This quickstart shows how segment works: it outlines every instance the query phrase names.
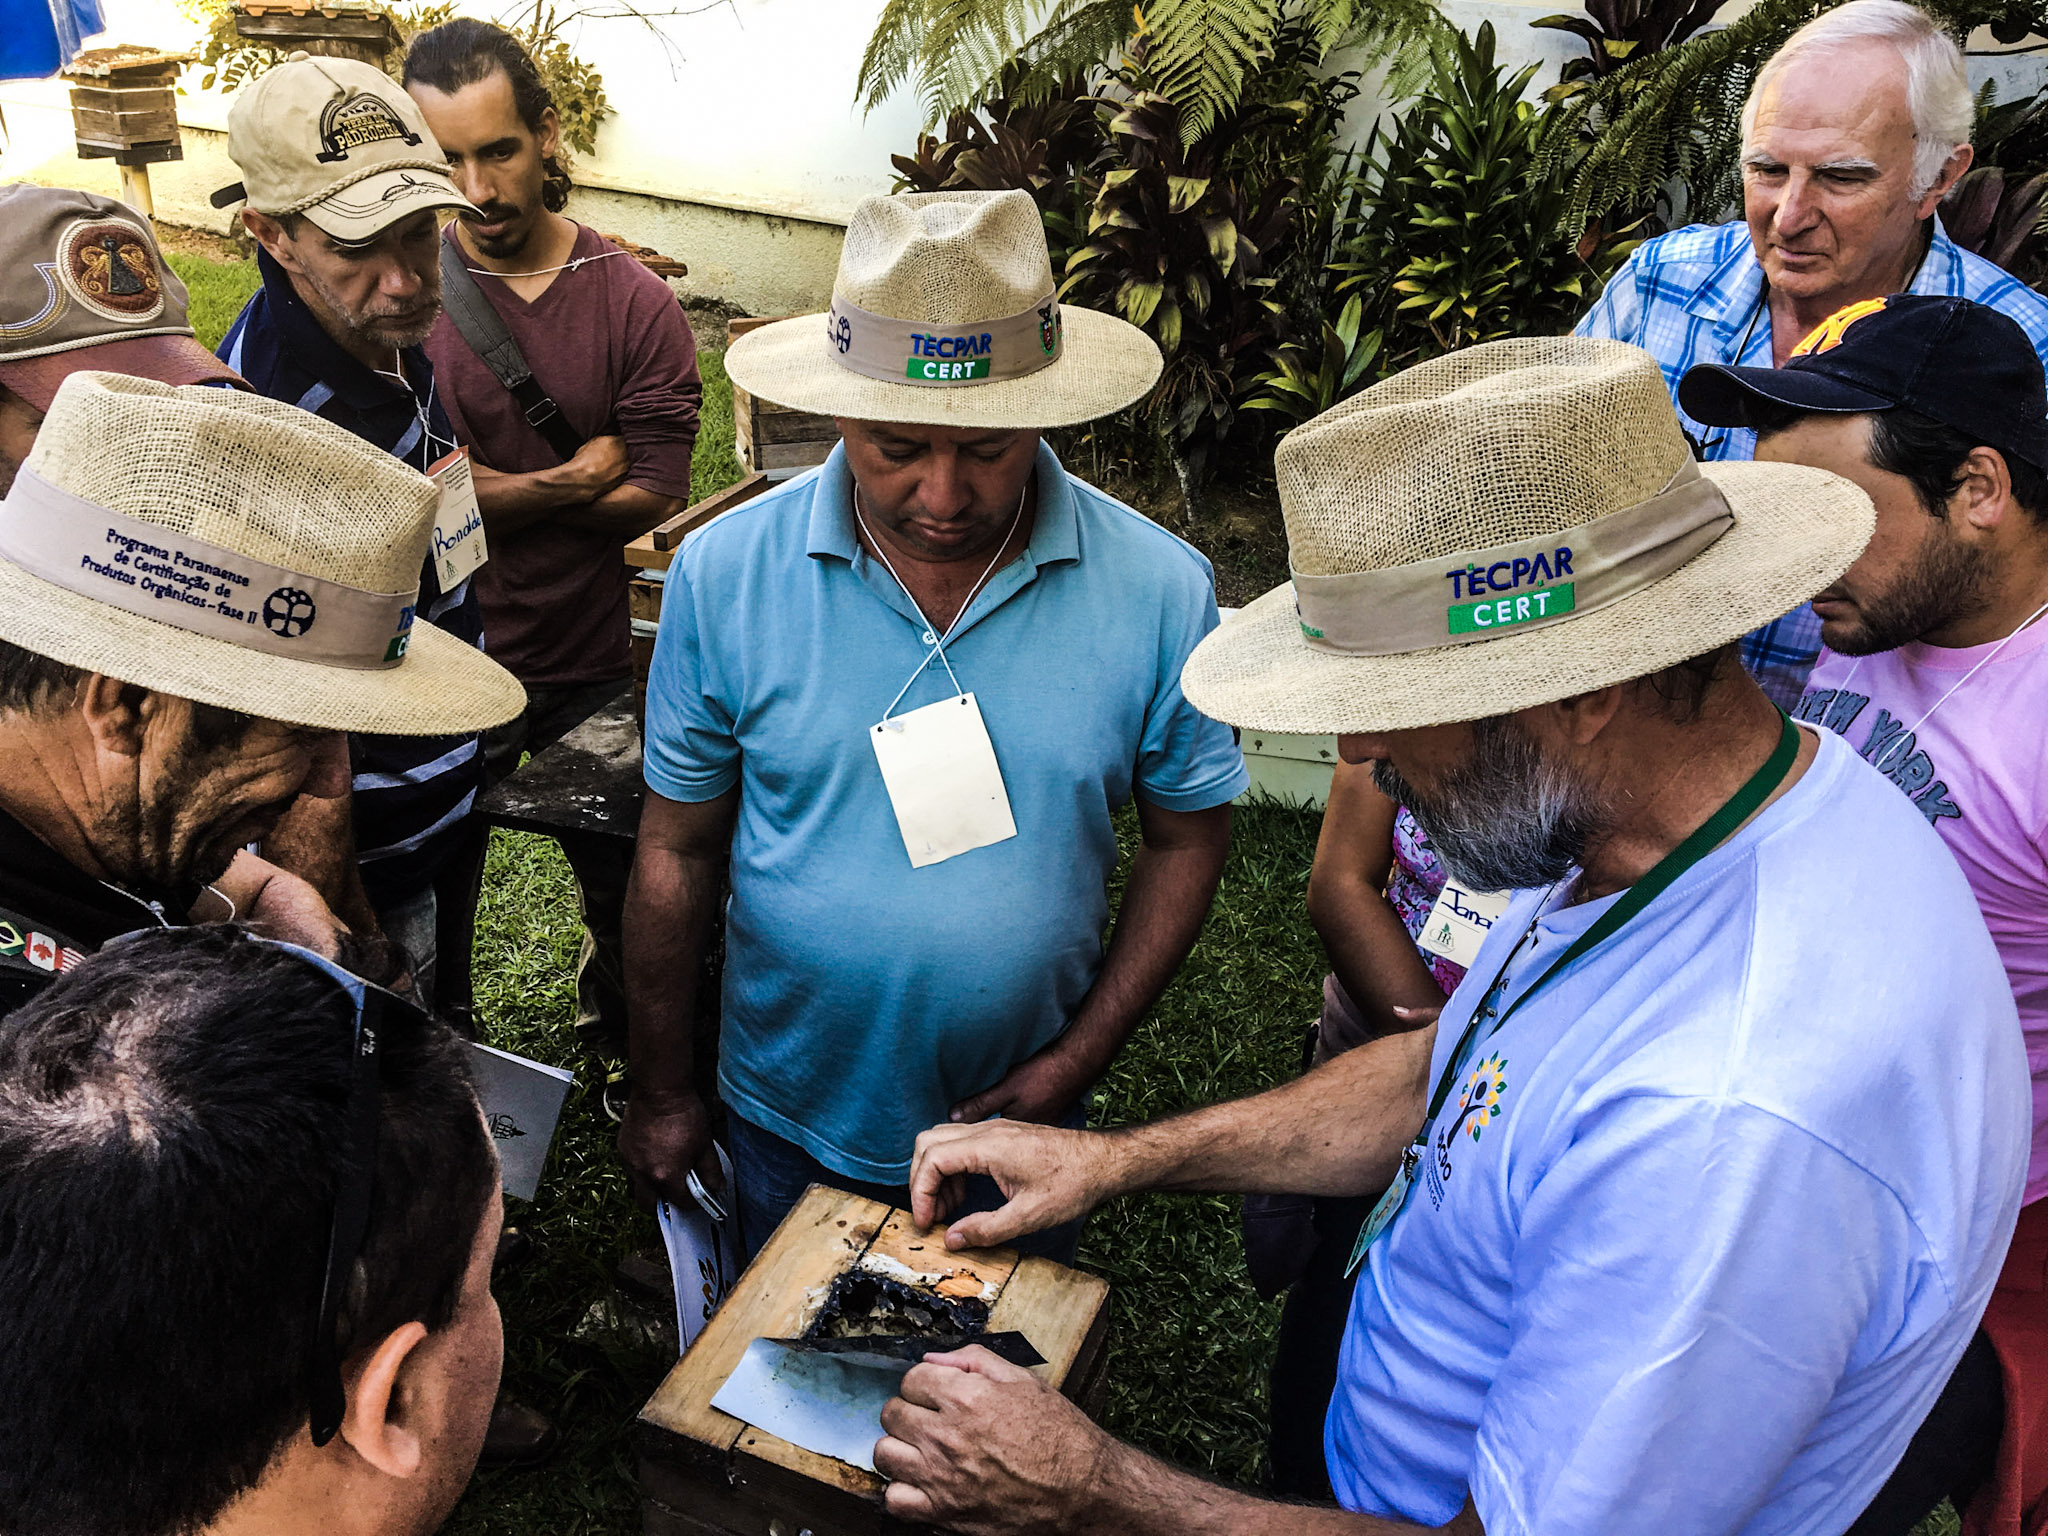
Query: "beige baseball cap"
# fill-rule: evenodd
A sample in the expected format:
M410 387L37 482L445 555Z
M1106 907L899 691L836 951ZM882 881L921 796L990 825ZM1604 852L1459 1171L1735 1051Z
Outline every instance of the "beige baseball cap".
M336 241L368 242L392 223L424 208L476 211L454 188L444 155L410 96L384 73L361 62L299 52L240 90L229 113L228 154L245 179L212 195L216 208L245 198L249 207L267 215L301 214Z

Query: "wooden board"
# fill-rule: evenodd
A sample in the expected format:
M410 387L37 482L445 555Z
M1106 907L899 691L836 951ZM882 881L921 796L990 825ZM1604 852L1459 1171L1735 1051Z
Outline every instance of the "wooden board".
M721 1458L746 1426L710 1406L710 1399L735 1368L748 1345L759 1337L789 1337L802 1331L806 1290L825 1285L863 1251L889 1216L886 1205L813 1185L772 1235L685 1356L675 1366L639 1415L641 1421L692 1443Z
M115 110L83 105L74 100L72 112L76 137L99 143L114 143L124 146L175 141L180 135L174 104L161 107ZM170 92L152 93L168 96Z
M882 1478L799 1447L712 1409L709 1403L754 1338L801 1334L830 1281L866 1254L956 1282L956 1294L995 1289L990 1326L1022 1330L1049 1360L1040 1372L1072 1396L1097 1381L1108 1312L1106 1282L1009 1249L946 1251L940 1230L917 1230L905 1211L814 1185L779 1227L697 1341L641 1412L638 1429L646 1531L680 1536L809 1529L813 1536L897 1536L918 1529L888 1517L882 1503Z
M770 489L773 483L764 475L754 474L698 502L624 546L624 561L629 568L667 570L675 551L689 534L721 514ZM636 611L634 617L658 618L658 610L644 615Z

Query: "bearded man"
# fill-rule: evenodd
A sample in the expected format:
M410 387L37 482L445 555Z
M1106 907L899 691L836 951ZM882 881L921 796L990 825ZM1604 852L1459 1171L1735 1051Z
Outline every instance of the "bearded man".
M1570 338L1493 343L1397 374L1288 436L1276 463L1295 578L1205 639L1181 675L1195 706L1247 729L1339 733L1340 751L1412 811L1454 879L1474 889L1516 889L1436 1027L1370 1041L1274 1092L1107 1134L1000 1122L927 1131L913 1160L914 1215L937 1218L965 1175L994 1175L1010 1202L953 1224L949 1245L999 1242L1140 1188L1384 1194L1367 1222L1325 1445L1339 1510L1270 1504L1178 1473L1112 1440L1030 1374L976 1348L927 1360L907 1374L874 1455L893 1515L970 1532L1048 1529L1156 1533L1775 1533L1847 1531L1886 1478L1977 1327L2015 1220L2029 1144L2024 1058L2012 998L1966 882L1924 819L1836 735L1792 725L1735 662L1733 643L1749 626L1841 576L1872 534L1871 502L1843 477L1796 464L1693 464L1657 367L1635 347Z
M410 98L380 71L355 61L297 55L237 93L229 119L229 154L246 179L215 194L216 205L246 197L242 223L258 243L263 285L227 333L219 354L259 392L328 419L418 470L430 471L458 447L422 345L441 311L436 210L476 211L454 188L440 148ZM410 953L424 998L459 1020L469 1009L469 953L483 840L469 813L484 781L479 737L399 738L358 733L351 740L351 795L301 804L275 832L265 852L311 880L356 926L379 926ZM463 538L464 517L452 494L420 578L420 617L473 646L482 644L482 615L468 576L482 557L481 527Z

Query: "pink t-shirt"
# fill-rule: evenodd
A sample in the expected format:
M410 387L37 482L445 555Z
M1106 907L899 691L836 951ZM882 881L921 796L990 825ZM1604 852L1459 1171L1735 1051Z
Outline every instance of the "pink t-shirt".
M2048 761L2044 761L2043 727L2048 727L2048 618L2025 629L2005 643L1950 650L1912 642L1893 651L1852 659L1823 648L1795 715L1836 731L1906 793L1944 838L1970 884L2004 964L2025 1033L2033 1082L2034 1132L2025 1201L2048 1196Z

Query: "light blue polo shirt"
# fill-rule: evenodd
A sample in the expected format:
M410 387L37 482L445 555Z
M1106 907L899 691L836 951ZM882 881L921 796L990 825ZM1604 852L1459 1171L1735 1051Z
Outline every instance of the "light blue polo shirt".
M1218 621L1210 565L1195 549L1062 469L1049 447L1039 447L1037 519L1025 553L996 574L965 613L946 652L963 688L976 695L1006 787L1018 835L921 869L912 869L867 733L928 652L917 611L886 569L857 544L844 453L721 518L689 539L668 576L647 701L644 776L656 794L699 803L740 785L726 936L720 1093L744 1118L804 1147L828 1167L865 1181L903 1183L915 1137L1064 1031L1099 972L1109 911L1105 886L1118 854L1110 816L1136 792L1165 810L1196 811L1230 802L1249 782L1231 731L1188 705L1177 681L1185 658ZM936 660L904 694L898 713L951 697L953 686Z
M2011 990L1962 871L1919 811L1836 734L1822 732L1816 759L1784 796L1684 874L1620 931L1569 965L1474 1050L1439 1119L1404 1209L1371 1251L1355 1292L1326 1432L1329 1473L1344 1508L1433 1527L1473 1500L1488 1536L1840 1536L1879 1491L1968 1344L1998 1277L2016 1218L2031 1139L2030 1082ZM1507 1007L1618 898L1565 907L1527 890L1498 919L1439 1023L1433 1081L1504 962Z

